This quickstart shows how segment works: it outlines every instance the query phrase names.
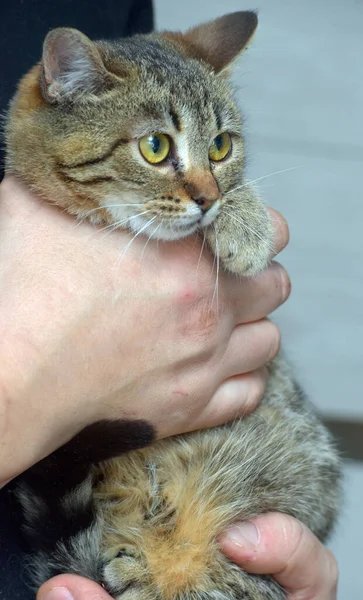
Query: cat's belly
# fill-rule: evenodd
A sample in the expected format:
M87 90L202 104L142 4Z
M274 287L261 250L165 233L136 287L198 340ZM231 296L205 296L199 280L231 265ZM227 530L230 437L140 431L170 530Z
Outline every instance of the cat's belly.
M220 554L215 541L217 535L236 519L247 519L266 511L279 511L293 515L303 522L321 539L325 539L331 528L338 508L340 496L340 473L339 460L328 435L290 375L289 370L280 359L272 362L269 387L261 406L252 415L224 426L161 441L146 449L128 454L103 464L101 470L103 477L96 489L96 503L103 517L102 545L108 564L105 570L106 580L120 583L129 577L130 563L135 577L142 582L138 599L142 590L158 590L164 600L188 593L218 590L223 593L232 588L240 599L257 584L256 593L251 598L280 598L278 591L274 596L258 595L260 583L232 565Z

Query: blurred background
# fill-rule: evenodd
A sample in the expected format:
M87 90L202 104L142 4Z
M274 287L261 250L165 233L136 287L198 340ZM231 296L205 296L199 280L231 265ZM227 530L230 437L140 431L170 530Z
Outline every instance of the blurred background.
M260 180L255 183L268 204L281 211L289 222L291 237L289 247L278 257L291 274L293 288L291 298L274 316L281 328L284 345L303 385L338 437L345 456L345 503L340 522L331 544L339 563L341 573L338 598L342 600L363 598L363 580L361 573L363 553L363 178L363 0L248 0L238 1L154 0L157 29L183 29L229 12L246 9L258 9L260 25L251 47L241 59L234 74L239 101L245 116L249 159L248 178Z

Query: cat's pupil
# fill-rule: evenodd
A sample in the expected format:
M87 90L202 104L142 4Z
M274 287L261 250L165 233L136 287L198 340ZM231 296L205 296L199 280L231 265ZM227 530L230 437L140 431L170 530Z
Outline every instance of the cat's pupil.
M156 136L149 136L148 140L149 144L150 147L153 153L156 154L159 152L161 144L161 140Z
M221 135L218 135L215 139L215 141L214 142L217 149L219 151L222 149L223 145L223 139Z

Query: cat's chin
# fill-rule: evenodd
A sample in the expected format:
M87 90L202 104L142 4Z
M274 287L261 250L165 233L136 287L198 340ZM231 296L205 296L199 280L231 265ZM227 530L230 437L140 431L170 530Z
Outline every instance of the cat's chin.
M137 218L129 221L130 229L138 235L140 233L152 239L167 241L173 241L184 238L196 232L200 227L200 219L194 221L190 223L181 224L169 222L153 223L148 224L141 218Z

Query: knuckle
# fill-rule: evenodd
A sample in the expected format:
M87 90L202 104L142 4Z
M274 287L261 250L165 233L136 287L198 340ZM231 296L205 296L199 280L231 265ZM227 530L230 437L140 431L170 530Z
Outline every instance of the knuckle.
M250 374L250 378L248 384L246 399L245 399L243 407L243 414L248 414L254 410L258 405L262 399L265 391L267 378L267 370L263 368Z
M287 559L287 563L293 562L300 554L303 546L305 542L305 528L301 522L291 517L287 517L285 525L284 532L287 543L290 547L290 551Z
M181 307L180 324L181 332L184 338L190 339L199 340L204 344L210 345L216 337L219 323L216 307L211 305L203 298L197 298L196 294L193 294L193 299L183 301Z
M275 247L276 253L280 252L286 247L289 242L290 236L288 224L286 220L283 215L274 209L268 208L274 226L275 232L274 239L275 237Z
M275 270L276 282L276 286L278 289L280 300L280 304L286 301L290 295L291 291L291 281L289 276L285 268L278 262L273 263Z
M218 327L218 316L215 307L205 305L200 307L196 322L197 326L197 332L201 333L202 336L206 338L214 338L216 331Z
M330 550L326 549L327 562L328 566L328 581L332 583L331 584L332 589L335 589L337 585L339 576L339 570L337 562L334 556Z
M269 361L277 356L280 350L281 340L281 334L279 328L272 322L267 320L269 328L268 334L269 336L269 341L267 355L267 360Z
M278 246L280 252L286 247L289 242L290 238L290 234L289 227L285 218L280 212L275 211L274 218L276 225L277 233L276 231L275 237L277 238Z
M273 520L276 528L279 533L280 540L279 541L282 561L280 571L285 573L294 572L296 564L299 564L301 557L305 555L304 548L307 542L306 535L306 528L300 521L289 515L275 513L273 516Z
M279 224L281 239L281 243L283 248L285 248L289 242L290 236L289 227L287 222L285 218L279 213Z

